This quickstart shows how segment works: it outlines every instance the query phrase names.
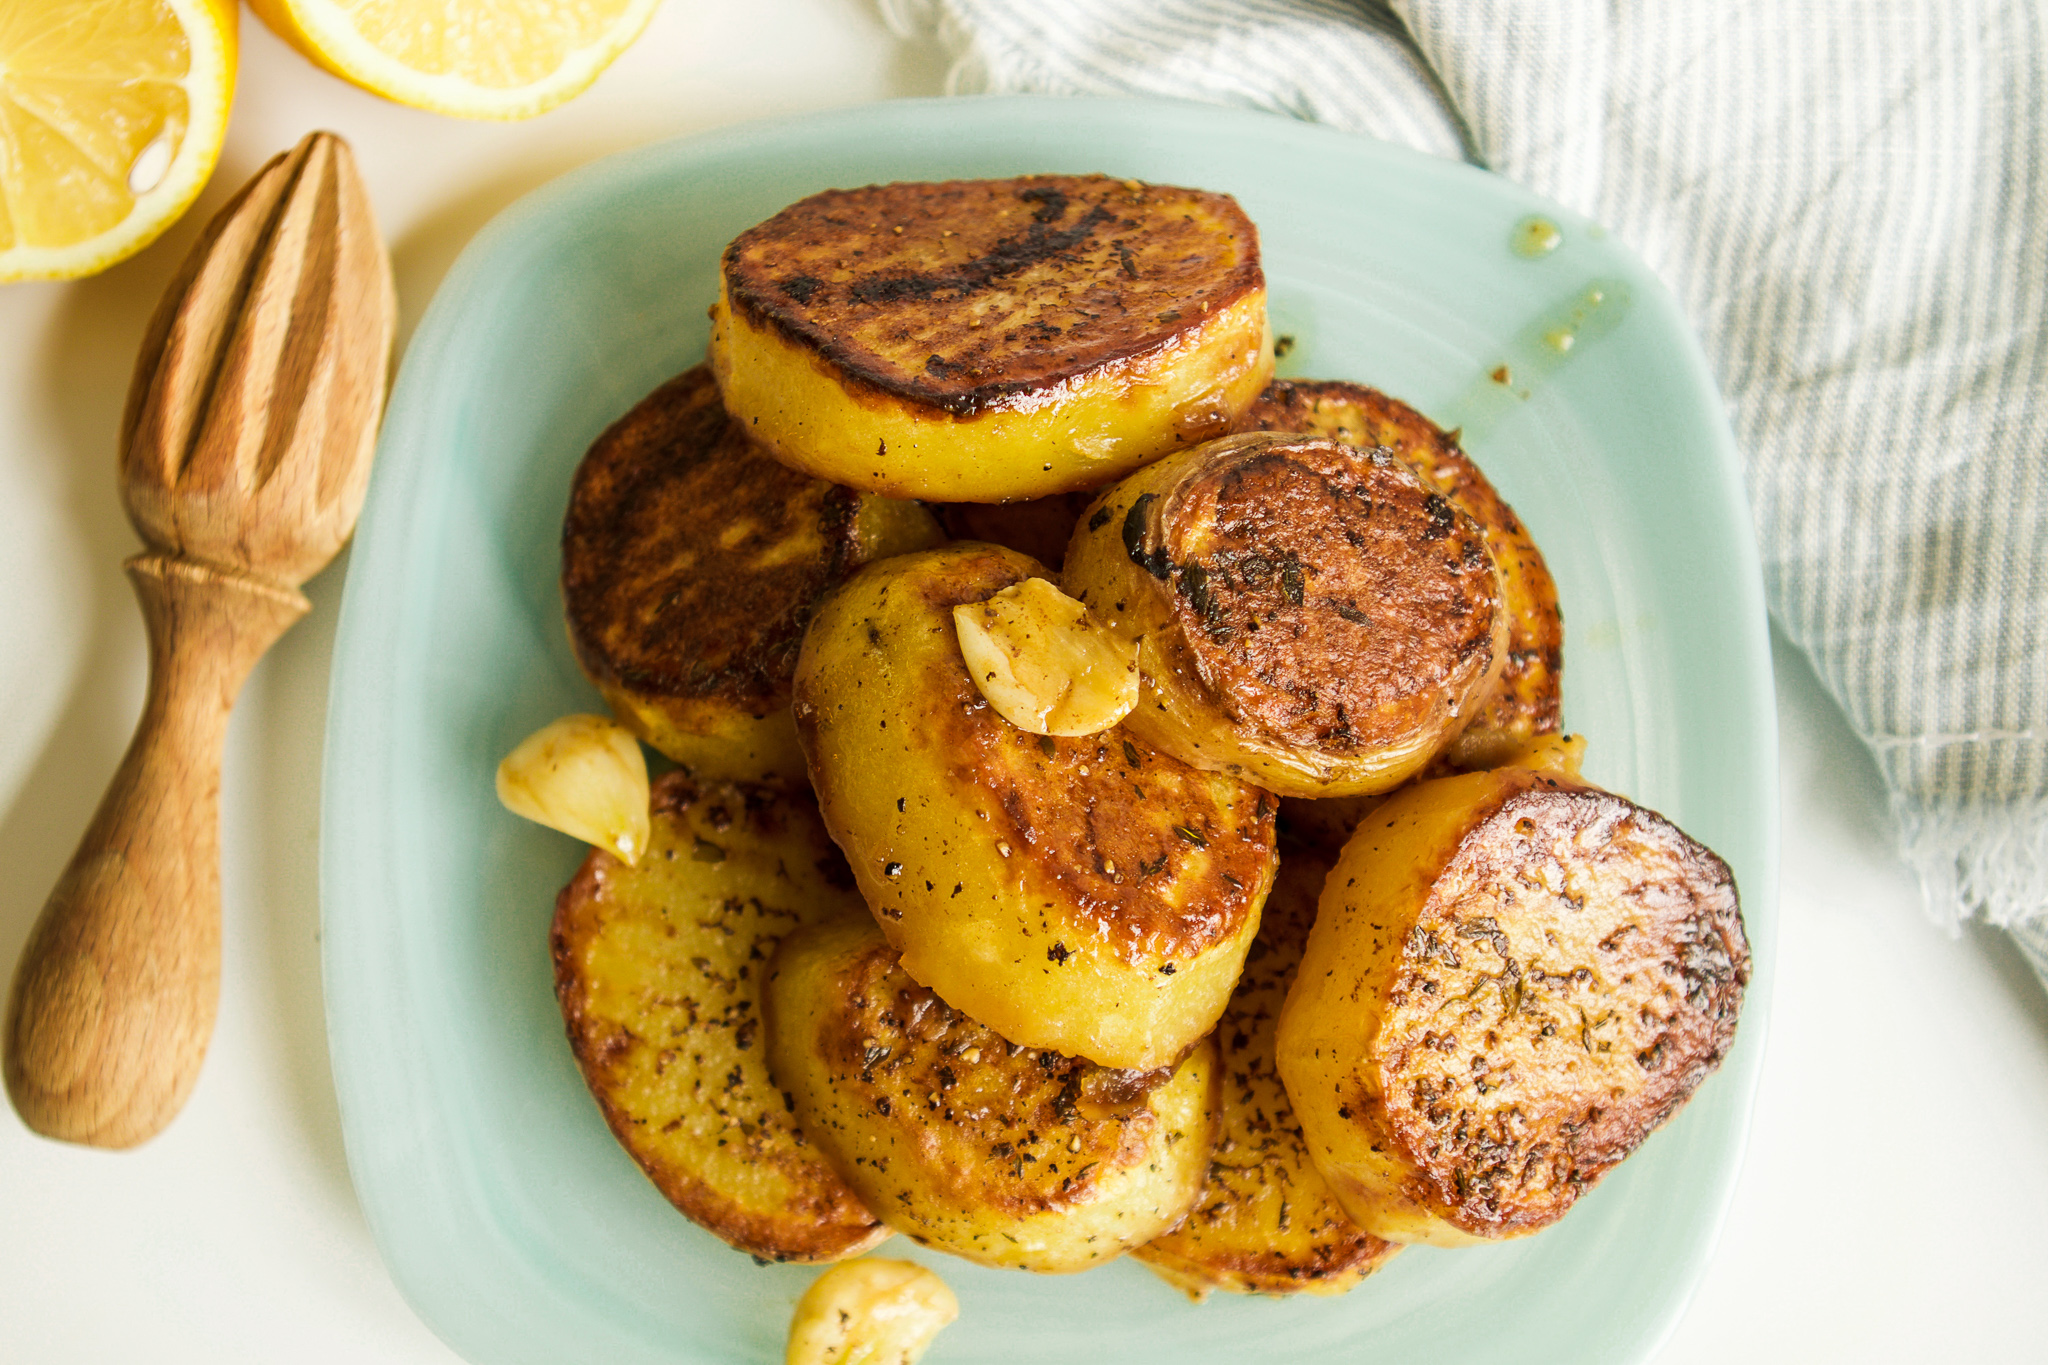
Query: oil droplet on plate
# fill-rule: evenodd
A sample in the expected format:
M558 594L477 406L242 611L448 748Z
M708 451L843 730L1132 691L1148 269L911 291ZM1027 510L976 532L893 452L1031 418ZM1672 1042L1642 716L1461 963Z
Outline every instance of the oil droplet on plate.
M1473 439L1483 442L1496 426L1577 357L1616 328L1629 311L1630 292L1625 280L1602 277L1553 302L1509 336L1490 367L1482 369L1474 384L1433 416L1444 426L1462 428L1469 451Z
M1516 223L1510 234L1510 249L1519 257L1534 260L1548 256L1563 243L1563 235L1557 225L1541 215L1529 215Z

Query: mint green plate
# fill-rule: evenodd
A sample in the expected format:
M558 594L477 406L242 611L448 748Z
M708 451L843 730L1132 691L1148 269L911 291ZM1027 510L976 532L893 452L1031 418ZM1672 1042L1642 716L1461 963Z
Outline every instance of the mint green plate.
M566 646L557 587L559 528L572 469L598 432L662 380L702 358L720 248L737 232L814 190L890 180L1096 171L1233 192L1260 226L1276 331L1296 338L1282 373L1369 381L1466 433L1470 450L1530 525L1557 578L1568 621L1565 720L1590 737L1589 776L1669 814L1736 869L1758 963L1737 1047L1691 1105L1551 1231L1497 1248L1408 1251L1354 1292L1334 1300L1216 1297L1197 1307L1131 1260L1062 1280L981 1269L892 1240L887 1253L931 1261L957 1290L963 1309L929 1362L1616 1362L1645 1360L1672 1327L1710 1253L1736 1176L1762 1052L1775 941L1776 726L1759 571L1737 461L1713 384L1675 304L1641 264L1594 226L1484 172L1277 117L1176 103L1028 98L905 102L735 129L612 157L544 187L483 231L449 274L404 358L356 545L339 626L326 752L322 865L325 989L333 1068L354 1184L396 1282L432 1329L477 1364L779 1361L790 1309L815 1270L754 1265L672 1211L611 1138L573 1065L552 994L547 935L554 897L583 854L570 840L506 815L493 798L493 765L522 736L560 713L599 707ZM1555 223L1563 242L1536 260L1512 249L1530 214Z

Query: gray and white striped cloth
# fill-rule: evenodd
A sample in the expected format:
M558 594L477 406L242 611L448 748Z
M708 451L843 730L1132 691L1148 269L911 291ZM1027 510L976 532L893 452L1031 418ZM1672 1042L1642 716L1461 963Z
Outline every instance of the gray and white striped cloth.
M1701 333L1744 454L1770 604L1784 632L1803 649L1874 755L1890 788L1902 855L1920 876L1931 913L1948 923L1973 912L2011 928L2048 981L2048 300L2048 7L2039 0L998 0L881 0L900 33L934 34L954 51L953 90L1171 95L1267 109L1476 161L1613 227L1675 291Z

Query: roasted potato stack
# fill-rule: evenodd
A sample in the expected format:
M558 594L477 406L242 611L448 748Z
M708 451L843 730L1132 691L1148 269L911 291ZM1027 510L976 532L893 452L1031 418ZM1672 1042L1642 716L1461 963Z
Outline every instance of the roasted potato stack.
M1200 1298L1213 1288L1241 1293L1333 1295L1348 1290L1390 1258L1399 1247L1360 1230L1343 1211L1311 1160L1275 1067L1274 1035L1281 1004L1296 971L1334 851L1289 841L1282 843L1282 861L1242 978L1215 1032L1221 1081L1216 1143L1200 1198L1181 1226L1133 1253L1169 1282Z
M847 854L864 897L911 977L1013 1041L1124 1068L1169 1065L1215 1024L1233 988L1274 869L1273 798L1235 779L1190 768L1119 728L1069 739L1027 733L999 717L981 696L961 656L952 611L1045 571L1025 556L991 545L960 544L871 565L821 602L806 635L795 681L795 716L827 826Z
M820 593L867 561L937 543L943 536L927 511L914 504L867 496L795 473L770 459L727 417L708 369L699 366L662 385L599 437L576 472L564 529L562 584L571 641L585 670L620 720L657 749L704 777L803 783L803 764L788 711L790 677L808 613Z
M1424 782L1391 797L1354 832L1328 879L1301 966L1279 1017L1278 1067L1317 1165L1359 1225L1391 1241L1456 1245L1525 1234L1551 1223L1682 1104L1731 1047L1750 962L1734 885L1725 863L1653 812L1552 771L1511 767Z
M711 359L728 406L780 460L821 478L897 498L1000 502L1102 486L1163 453L1224 433L1270 380L1273 363L1256 229L1229 196L1097 176L1034 176L1021 179L886 185L814 194L737 237L724 254L720 297L713 310Z
M817 1262L857 1255L888 1234L821 1152L806 1141L769 1073L761 1004L770 956L782 934L829 917L863 916L860 899L808 796L756 786L699 783L672 771L652 788L652 842L636 867L595 851L559 897L551 935L556 989L573 1053L611 1130L660 1191L687 1216L730 1244L763 1260Z
M1467 725L1497 678L1507 632L1495 567L1478 525L1389 456L1319 437L1257 432L1215 441L1150 466L1100 494L1075 533L1063 572L1064 585L1114 631L1139 642L1145 694L1124 725L1182 760L1213 771L1236 773L1282 796L1325 797L1388 791L1426 764Z
M922 1243L989 1266L1055 1273L1089 1269L1157 1236L1180 1220L1198 1193L1209 1157L1215 1085L1213 1053L1204 1041L1172 1070L1121 1072L1055 1053L1015 1046L912 981L873 922L864 916L795 933L778 949L768 990L771 1062L802 1123L865 1201L891 1226Z
M1386 450L1480 527L1500 574L1501 603L1507 619L1506 651L1496 689L1445 755L1455 768L1477 769L1506 763L1515 747L1560 729L1563 626L1555 585L1542 556L1522 522L1450 435L1409 406L1366 386L1339 381L1275 381L1239 422L1239 429L1315 433L1361 448Z

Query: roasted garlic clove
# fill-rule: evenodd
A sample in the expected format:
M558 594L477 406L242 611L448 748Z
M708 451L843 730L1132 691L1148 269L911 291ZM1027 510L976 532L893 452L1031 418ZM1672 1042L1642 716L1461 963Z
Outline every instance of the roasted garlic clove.
M792 1320L785 1365L915 1365L940 1330L958 1318L958 1299L940 1277L925 1267L907 1261L869 1258L839 1263L818 1276L800 1300Z
M578 713L560 718L532 734L501 761L496 774L496 794L509 811L607 850L631 866L647 848L650 836L649 781L645 760L636 737L609 718Z
M1138 647L1098 626L1086 607L1045 579L1031 577L982 602L956 606L953 613L961 650L977 688L998 714L1021 729L1041 735L1076 736L1098 733L1119 722L1135 707L1139 692Z

